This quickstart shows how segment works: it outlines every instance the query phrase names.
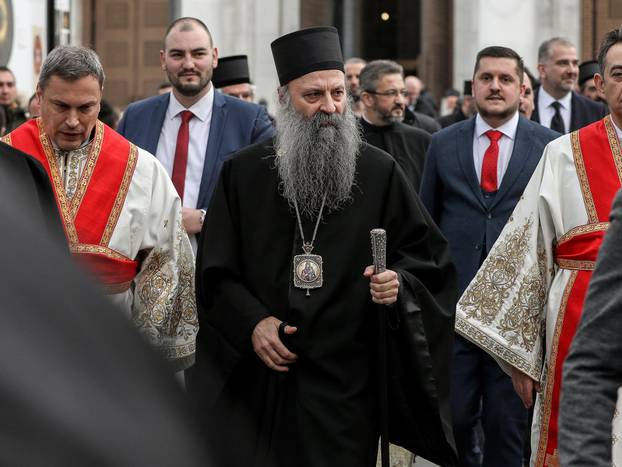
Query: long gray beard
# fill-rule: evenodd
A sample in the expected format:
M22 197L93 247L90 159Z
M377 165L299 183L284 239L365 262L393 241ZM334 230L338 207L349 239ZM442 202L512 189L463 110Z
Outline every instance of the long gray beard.
M278 110L276 116L276 138L275 147L277 154L275 163L280 177L282 194L293 208L295 200L302 215L312 217L318 214L326 192L325 212L336 211L350 201L356 170L356 162L362 140L356 119L349 105L345 106L344 114L330 114L318 113L310 119L294 110L286 95L286 102Z

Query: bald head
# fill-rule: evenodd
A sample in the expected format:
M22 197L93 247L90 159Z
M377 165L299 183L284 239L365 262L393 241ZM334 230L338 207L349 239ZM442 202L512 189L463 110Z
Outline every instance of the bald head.
M409 75L404 78L404 82L406 89L408 92L408 106L414 106L423 88L423 82L417 77L413 75Z

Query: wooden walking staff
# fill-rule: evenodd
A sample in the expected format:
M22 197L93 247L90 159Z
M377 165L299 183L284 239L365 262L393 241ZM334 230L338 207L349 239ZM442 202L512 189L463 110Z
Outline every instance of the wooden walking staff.
M388 430L388 381L387 334L386 311L383 306L379 306L378 312L379 336L378 344L379 348L379 391L380 401L381 435L380 441L381 455L381 463L382 467L389 467L390 463ZM386 230L377 228L370 231L371 240L372 254L374 265L374 274L378 274L386 270Z

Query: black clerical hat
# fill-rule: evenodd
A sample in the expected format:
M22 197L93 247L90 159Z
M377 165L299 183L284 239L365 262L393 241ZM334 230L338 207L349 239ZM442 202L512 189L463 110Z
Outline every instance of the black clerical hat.
M337 70L344 71L344 61L337 29L333 27L313 27L294 32L281 37L272 42L271 47L280 83L282 85L311 72L323 70Z
M599 72L599 63L595 60L590 60L592 61L587 61L580 64L579 69L579 76L578 83L580 86L586 81L593 78L594 74Z
M472 81L470 80L464 80L463 87L463 96L471 96L472 94Z
M218 59L218 66L213 70L212 83L217 88L243 83L250 83L250 76L248 64L248 60L246 55L235 55Z

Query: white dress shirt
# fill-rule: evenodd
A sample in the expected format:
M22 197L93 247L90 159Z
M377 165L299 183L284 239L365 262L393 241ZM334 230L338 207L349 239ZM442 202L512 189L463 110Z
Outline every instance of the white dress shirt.
M478 180L481 182L481 175L483 162L485 153L490 144L490 140L485 133L490 130L495 130L500 131L503 135L498 141L499 153L497 167L497 175L498 187L500 186L504 175L507 169L514 147L516 132L519 120L518 110L512 118L498 128L492 128L478 113L475 122L475 127L473 143L473 152L475 168Z
M568 92L562 99L555 99L541 87L538 92L538 100L537 105L540 123L547 128L551 128L551 121L555 113L555 109L551 104L557 100L561 104L560 111L566 133L570 132L571 118L571 108L572 92Z
M170 94L170 100L161 131L156 152L156 157L162 164L170 176L172 176L178 132L181 124L181 111L190 110L195 115L189 122L189 135L188 156L183 201L183 206L189 208L197 208L199 191L203 170L210 128L214 98L214 87L210 84L210 91L193 105L187 109L181 105L172 92Z

